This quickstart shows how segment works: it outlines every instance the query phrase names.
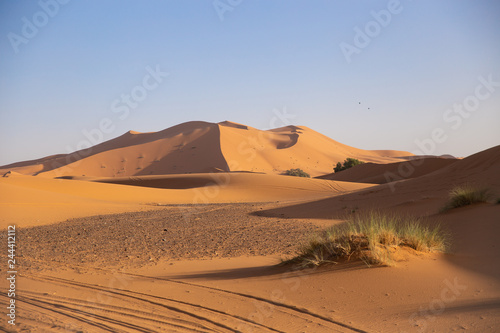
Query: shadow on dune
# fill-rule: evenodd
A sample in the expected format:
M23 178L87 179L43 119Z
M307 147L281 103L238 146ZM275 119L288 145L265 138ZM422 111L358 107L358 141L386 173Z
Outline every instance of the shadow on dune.
M497 263L500 256L500 248L498 245L498 235L500 232L500 206L483 203L465 207L459 208L449 212L450 213L436 215L436 219L449 233L451 245L449 251L450 253L444 256L445 260L456 266L488 276L498 279L500 276L500 267Z
M289 138L288 139L277 143L277 149L286 149L292 147L296 144L297 144L299 138L299 134L295 133L292 134L290 134L284 135Z
M479 311L482 313L489 310L498 310L500 307L500 299L496 298L492 298L494 299L475 301L463 301L456 305L446 305L441 315L446 314L453 315L451 314L457 315L461 313L469 313L475 311ZM422 307L419 303L419 307L415 306L415 310L414 311L418 312ZM405 313L408 317L413 314L413 310Z
M193 173L200 173L205 172L211 169L223 171L230 171L229 167L221 149L220 135L220 128L217 126L209 126L207 131L203 133L202 129L197 129L202 135L189 141L183 142L157 160L153 162L139 171L134 173L135 176ZM189 137L184 132L182 138Z
M114 178L97 180L97 182L124 185L145 187L165 189L187 189L198 188L208 186L217 185L216 181L210 177L180 176L168 178L166 177L129 177L125 179L112 179Z
M482 300L478 302L469 302L454 306L447 306L443 313L453 314L466 313L473 311L478 311L483 312L487 310L500 309L500 299L492 299L487 301Z
M238 268L234 269L222 270L207 272L169 276L168 279L178 279L182 280L197 279L220 280L224 280L243 279L257 277L269 277L285 279L290 279L302 276L321 274L329 274L338 271L350 271L364 269L368 268L365 263L359 260L343 262L336 264L328 264L320 267L300 269L293 265L289 264L265 266Z
M361 190L353 193L348 193L322 199L294 204L284 206L265 210L256 211L250 214L257 216L276 217L282 218L327 219L332 219L345 218L349 213L361 210L376 208L378 209L387 207L387 204L379 204L372 200L366 199L372 199L371 195L380 191L380 188L370 188L365 190Z
M410 161L397 162L393 163L381 164L368 162L343 171L327 174L315 178L322 179L353 182L380 184L387 183L391 181L398 180L416 178L433 173L459 161L458 159L434 157L426 157L428 158L414 159Z

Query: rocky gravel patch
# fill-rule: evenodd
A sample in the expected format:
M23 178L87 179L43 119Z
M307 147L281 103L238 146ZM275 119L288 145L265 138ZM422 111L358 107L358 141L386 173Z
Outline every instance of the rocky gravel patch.
M52 225L18 229L18 249L20 264L24 268L37 270L54 269L65 266L70 267L91 265L95 267L117 267L140 266L164 260L234 257L248 255L278 255L289 256L295 254L301 240L319 228L310 223L299 220L257 216L249 213L271 207L265 204L215 204L194 206L169 206L164 209L141 212L105 215L74 219Z

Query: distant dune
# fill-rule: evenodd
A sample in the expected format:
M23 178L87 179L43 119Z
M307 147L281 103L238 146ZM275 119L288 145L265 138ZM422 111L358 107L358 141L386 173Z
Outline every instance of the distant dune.
M423 159L384 164L370 163L361 164L346 170L317 177L321 179L378 184L382 184L398 180L416 178L436 171L442 168L450 165L458 161L458 159L452 158L428 157Z
M337 162L349 157L357 158L366 162L387 163L405 160L411 157L412 153L390 150L362 150L345 145L303 126L289 126L265 131L227 121L216 123L194 121L181 124L158 132L142 133L130 131L116 138L87 149L68 154L56 155L34 160L12 164L0 167L1 175L11 170L26 175L37 175L52 178L65 176L116 177L233 171L243 171L279 174L290 168L300 168L314 176L318 176L330 173Z

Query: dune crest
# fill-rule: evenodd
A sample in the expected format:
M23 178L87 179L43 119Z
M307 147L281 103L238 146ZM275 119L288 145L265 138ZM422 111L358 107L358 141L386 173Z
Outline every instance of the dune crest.
M224 121L217 123L221 126L224 126L236 128L247 130L249 128L248 126L233 122L229 121Z

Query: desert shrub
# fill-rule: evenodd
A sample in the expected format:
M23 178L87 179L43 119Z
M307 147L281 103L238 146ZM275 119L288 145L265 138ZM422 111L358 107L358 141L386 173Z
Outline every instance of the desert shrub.
M340 260L361 259L368 265L388 265L392 264L391 254L400 247L408 247L417 251L426 252L444 251L446 247L446 238L439 226L431 227L425 226L419 218L384 214L375 211L350 216L346 224L336 225L318 234L314 234L309 241L302 246L297 256L285 262L299 265L300 267L317 266L327 263L335 263Z
M449 196L449 200L447 204L440 210L443 212L455 208L461 207L477 203L483 202L487 202L490 194L488 189L484 188L480 188L470 184L467 184L455 187L450 191Z
M356 165L362 164L365 162L360 161L357 159L351 158L347 158L343 163L339 162L337 164L334 168L334 172L339 172L350 168Z
M301 169L299 168L295 168L297 169L292 169L286 170L284 174L287 175L291 176L304 177L310 178L310 175Z

